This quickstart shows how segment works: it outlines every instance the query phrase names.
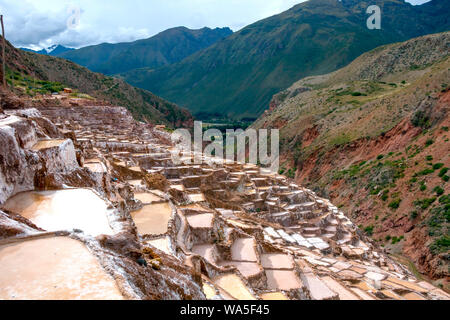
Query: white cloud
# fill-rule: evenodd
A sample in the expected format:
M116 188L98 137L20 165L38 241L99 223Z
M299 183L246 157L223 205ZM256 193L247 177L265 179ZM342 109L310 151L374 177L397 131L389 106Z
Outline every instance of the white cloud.
M37 44L43 39L49 38L59 34L67 28L64 19L61 19L61 12L55 12L54 14L50 14L41 11L32 4L27 1L2 0L0 3L0 10L5 16L5 21L6 37L14 43L21 44Z
M71 47L78 47L106 42L117 42L132 41L152 36L166 29L179 26L185 26L190 28L215 27L230 27L235 31L258 20L284 11L305 0L156 0L111 0L107 1L91 0L0 0L0 12L5 15L6 37L16 46L39 48L47 47L53 44L60 44ZM72 14L67 10L71 7L79 7L81 12L79 23L75 28L68 28L68 21ZM412 0L408 2L422 3L428 0Z
M407 2L409 2L414 5L420 5L430 1L432 0L407 0Z
M304 0L274 0L263 2L259 0L171 0L167 1L159 0L133 0L129 1L117 0L102 1L82 0L0 0L0 12L5 15L7 37L14 45L38 48L46 47L56 43L73 47L77 47L105 42L116 42L131 41L149 37L169 28L180 26L185 26L190 28L215 27L223 27L227 26L235 30L260 19L283 11ZM78 6L81 10L79 25L74 29L68 28L67 22L71 14L67 10L72 6Z

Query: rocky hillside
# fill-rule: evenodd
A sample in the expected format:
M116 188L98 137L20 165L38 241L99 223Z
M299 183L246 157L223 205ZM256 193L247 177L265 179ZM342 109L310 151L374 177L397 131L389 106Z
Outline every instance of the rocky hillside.
M133 87L121 80L93 72L72 62L59 58L22 51L15 48L8 43L6 51L7 61L7 76L9 85L15 87L17 93L28 96L32 96L36 93L52 93L51 89L60 90L66 86L96 98L105 100L112 104L118 105L128 108L137 119L157 123L165 124L171 127L190 127L193 120L191 114L186 110L155 95L148 91Z
M349 214L350 218L367 234L384 246L395 256L413 263L419 272L448 288L450 239L449 228L449 190L450 144L449 140L450 72L450 33L446 32L417 38L406 42L380 47L363 55L346 67L330 74L303 79L273 97L269 110L254 124L254 128L279 128L281 137L282 173L311 188L323 196L329 197Z
M183 27L177 27L162 32L148 39L140 40L134 42L126 43L111 44L107 43L86 47L76 50L59 54L57 56L67 59L85 67L95 72L111 75L144 67L152 69L174 63L182 60L186 57L200 50L208 47L220 40L232 34L231 28L214 28L216 29L205 28L194 30Z
M371 1L349 0L311 0L299 4L287 11L252 24L206 49L200 51L178 63L155 70L149 67L122 74L124 79L131 84L151 91L188 109L195 114L200 113L218 113L235 118L254 117L261 115L273 95L289 86L302 77L329 73L346 65L363 53L381 45L405 40L427 34L450 30L449 7L445 1L433 0L420 6L414 6L401 0L377 0ZM380 5L382 12L382 30L368 30L366 22L369 16L366 12L369 5Z

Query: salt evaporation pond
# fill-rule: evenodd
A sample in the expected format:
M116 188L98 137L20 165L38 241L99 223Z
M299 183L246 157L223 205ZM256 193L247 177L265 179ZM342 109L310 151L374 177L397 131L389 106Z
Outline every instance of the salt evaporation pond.
M139 200L143 203L145 204L149 204L153 202L158 202L163 201L163 198L159 197L152 193L135 193L134 198L135 196L135 199Z
M173 255L173 253L171 249L170 237L166 236L163 237L154 239L146 241L145 243L150 245L166 253L166 254Z
M55 231L79 229L90 235L95 236L103 234L112 235L113 231L110 226L107 217L107 203L91 190L87 189L66 189L68 190L48 191L34 191L21 193L9 199L3 207L7 210L19 214L33 222L37 226L47 231Z
M168 202L164 203L160 203L156 204L146 205L141 209L137 211L131 212L132 216L137 228L140 235L161 235L167 233L168 229L168 224L171 218L172 214L172 210Z
M277 300L289 300L283 293L279 292L272 292L274 293L270 293L262 294L261 297L264 300L274 301Z
M218 277L215 281L215 283L232 296L236 299L241 300L257 300L250 292L241 279L237 275L233 274L227 274Z
M207 214L190 215L186 217L188 222L191 227L196 228L212 228L214 216L213 214L205 213Z
M53 237L28 241L0 246L0 299L5 300L120 300L124 299L114 279L105 272L98 261L81 242L65 237Z
M231 248L232 258L232 260L237 261L244 261L255 262L257 261L257 257L255 251L255 244L254 239L250 238L240 238L235 240Z
M56 147L60 145L67 140L40 140L42 141L38 141L32 148L33 151L37 151L50 148Z

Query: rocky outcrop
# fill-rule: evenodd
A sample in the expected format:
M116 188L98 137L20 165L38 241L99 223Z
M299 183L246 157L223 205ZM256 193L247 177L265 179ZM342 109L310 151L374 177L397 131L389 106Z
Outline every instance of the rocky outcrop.
M148 174L144 176L144 182L148 189L154 189L163 191L167 191L169 184L167 180L163 175L157 173L155 174Z
M32 152L25 150L20 147L20 142L16 137L16 128L21 128L21 122L24 122L19 118L14 116L10 116L0 121L0 183L1 187L0 192L0 203L2 204L11 196L20 192L34 189L34 175L39 166L39 157Z
M25 107L25 103L23 99L21 99L15 95L2 89L0 89L0 108L4 109L21 109Z
M0 203L4 203L8 198L20 192L31 190L38 186L44 189L55 184L53 181L60 180L60 187L72 177L77 177L82 180L80 175L74 171L80 170L76 157L74 146L72 140L55 140L44 134L47 129L41 127L39 122L49 127L51 132L56 134L57 130L48 120L43 118L36 109L14 112L8 111L8 116L0 120L0 138L1 142L0 153L0 179L2 187L0 191ZM50 178L58 175L58 179ZM38 139L44 135L45 139Z
M36 234L40 231L45 231L40 229L35 225L28 220L17 214L10 212L7 213L0 210L0 240L21 236L25 236L29 235Z

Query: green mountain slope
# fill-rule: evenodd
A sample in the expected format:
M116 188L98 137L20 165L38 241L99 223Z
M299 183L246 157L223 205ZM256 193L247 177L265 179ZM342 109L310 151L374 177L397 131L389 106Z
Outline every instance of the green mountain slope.
M334 0L311 0L300 4L283 13L252 24L208 48L198 52L178 63L155 70L147 69L134 70L121 75L126 81L136 86L150 90L191 110L194 114L203 113L218 113L237 118L258 116L266 109L272 96L279 91L288 87L296 80L305 76L328 73L346 65L358 56L380 45L405 40L417 36L450 29L449 8L443 1L434 0L421 6L413 6L401 0L379 0L367 1L345 0L341 2ZM366 12L367 6L378 4L382 9L382 30L369 30L366 26L366 21L369 16Z
M31 95L42 90L48 93L62 89L62 86L67 86L98 99L102 99L112 104L125 107L131 111L136 119L156 123L161 123L173 127L187 127L192 126L193 122L192 116L188 111L145 90L136 88L121 80L93 72L72 62L60 58L28 52L16 49L8 41L6 51L7 75L9 85L15 87L18 93ZM34 90L38 86L40 90Z
M76 50L59 54L58 56L69 60L86 67L93 71L111 75L142 67L156 68L177 62L194 53L209 46L233 33L229 28L215 28L217 29L204 28L196 30L192 30L184 27L177 27L162 32L151 38L128 43L111 44L107 43L86 47Z

